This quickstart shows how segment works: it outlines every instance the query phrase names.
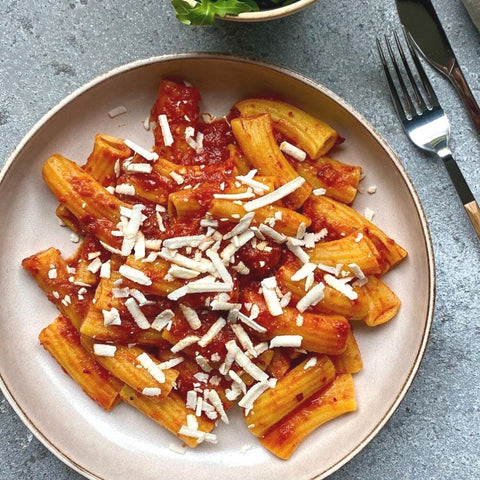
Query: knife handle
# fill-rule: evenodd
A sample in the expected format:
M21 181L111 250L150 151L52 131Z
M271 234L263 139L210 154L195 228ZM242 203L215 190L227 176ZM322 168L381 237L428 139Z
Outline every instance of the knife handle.
M465 106L479 136L480 136L480 108L475 99L457 62L456 61L448 76L451 81L457 90Z

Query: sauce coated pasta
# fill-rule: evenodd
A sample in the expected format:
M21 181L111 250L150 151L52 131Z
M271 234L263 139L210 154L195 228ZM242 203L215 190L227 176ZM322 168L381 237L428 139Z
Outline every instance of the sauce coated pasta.
M343 140L333 128L296 107L277 99L253 98L238 101L227 116L219 119L199 111L200 94L195 87L164 79L149 118L154 137L153 150L130 140L98 134L84 167L56 153L43 166L43 178L60 203L56 213L79 240L78 250L67 259L54 247L25 258L22 264L58 309L60 315L39 334L41 344L93 400L108 411L123 400L171 432L192 448L204 442L220 442L213 430L219 422L229 423L232 406L239 405L247 427L265 448L286 460L310 432L329 420L356 409L353 376L363 366L351 324L358 321L374 327L395 317L401 303L381 277L406 257L406 252L391 238L350 206L357 193L362 169L333 159L335 145Z

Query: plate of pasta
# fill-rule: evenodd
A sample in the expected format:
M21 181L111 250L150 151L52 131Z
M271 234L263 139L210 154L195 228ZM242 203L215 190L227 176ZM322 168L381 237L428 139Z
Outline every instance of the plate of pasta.
M0 330L4 343L1 361L2 390L22 420L50 451L89 479L159 478L210 478L323 479L359 453L392 416L414 378L425 349L432 320L434 297L434 272L431 242L420 202L399 160L373 127L347 103L321 85L287 69L234 56L210 54L183 54L145 59L108 72L73 93L39 121L13 153L2 172L0 194L9 200L0 206L4 227L2 250L4 300Z

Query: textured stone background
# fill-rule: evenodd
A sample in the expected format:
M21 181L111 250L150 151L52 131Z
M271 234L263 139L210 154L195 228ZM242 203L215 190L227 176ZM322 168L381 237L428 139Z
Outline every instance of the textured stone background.
M383 0L323 0L296 16L265 24L238 24L222 22L211 28L188 28L175 21L169 1L59 0L0 0L0 159L2 164L15 146L37 120L66 95L95 76L114 67L139 58L183 51L212 51L237 53L263 59L293 68L319 81L344 98L373 123L402 159L421 197L432 232L437 265L437 302L432 335L420 371L403 403L383 431L350 463L330 478L337 480L367 479L477 479L480 471L479 370L480 246L442 166L409 144L393 112L374 48L375 37L398 27L394 2ZM47 451L22 424L2 396L0 407L0 477L7 479L81 479ZM437 74L431 74L432 82L445 109L452 121L452 148L476 196L480 198L480 144L452 87ZM480 36L472 24L460 0L433 0L475 96L480 100Z

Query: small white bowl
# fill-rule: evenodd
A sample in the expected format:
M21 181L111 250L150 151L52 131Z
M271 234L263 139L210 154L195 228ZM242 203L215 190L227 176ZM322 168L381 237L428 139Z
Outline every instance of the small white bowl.
M253 12L247 12L236 15L227 15L222 18L229 21L242 22L257 22L278 19L293 14L302 10L318 0L300 0L287 6Z

